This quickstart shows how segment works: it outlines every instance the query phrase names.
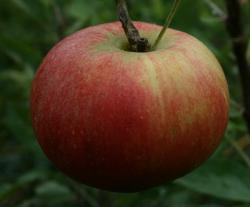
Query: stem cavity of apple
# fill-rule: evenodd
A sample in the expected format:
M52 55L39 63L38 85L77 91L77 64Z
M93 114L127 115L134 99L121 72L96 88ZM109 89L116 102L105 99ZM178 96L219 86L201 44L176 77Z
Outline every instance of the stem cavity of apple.
M119 19L121 22L129 43L130 47L129 49L134 52L145 52L149 51L150 47L149 40L140 36L139 32L133 24L128 12L127 5L125 0L116 0L117 6L117 10L119 18Z

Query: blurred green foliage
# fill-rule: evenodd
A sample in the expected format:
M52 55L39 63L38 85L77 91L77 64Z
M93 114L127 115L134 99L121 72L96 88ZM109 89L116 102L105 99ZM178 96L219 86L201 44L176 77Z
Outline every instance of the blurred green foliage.
M242 151L247 155L250 143L245 124L242 115L243 110L239 75L231 49L230 39L227 34L223 20L214 13L206 0L183 1L171 27L190 33L204 42L217 56L223 67L229 83L231 98L230 122L224 140L214 155L202 166L190 174L173 182L145 192L130 194L123 194L109 193L84 186L69 179L56 170L43 154L36 141L32 130L29 109L29 95L32 78L42 59L51 47L63 37L88 26L117 20L114 0L90 1L84 0L1 0L0 15L0 133L0 207L71 207L75 206L94 207L187 207L191 206L212 207L228 207L232 206L245 207L250 207L250 170L243 158ZM151 22L162 25L169 10L172 1L162 0L130 0L129 2L131 16L136 20ZM250 2L243 4L244 17L243 19L248 37L250 30ZM222 0L215 0L216 4L221 8L222 15L225 8ZM250 45L249 43L248 57L250 61Z

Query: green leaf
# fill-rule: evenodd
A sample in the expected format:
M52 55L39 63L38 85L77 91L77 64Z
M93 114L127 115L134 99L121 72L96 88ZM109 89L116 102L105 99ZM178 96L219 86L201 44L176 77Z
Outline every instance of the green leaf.
M92 10L96 9L92 7L96 4L94 4L92 0L92 2L88 2L79 0L75 0L77 1L72 2L71 6L70 6L68 11L71 16L84 22L85 21L89 18L94 14L94 11Z
M44 172L40 170L33 170L31 171L30 171L24 174L18 178L18 184L20 185L24 185L28 183L35 182L33 181L41 180L45 178L45 172Z
M12 0L13 4L23 11L23 12L27 13L27 14L32 16L32 11L28 4L24 1L22 0Z
M237 162L231 159L216 159L214 158L198 169L194 172L176 181L179 184L197 192L206 194L231 201L237 201L246 202L250 203L250 176L249 169Z
M39 196L47 197L62 196L66 196L70 195L70 191L67 186L65 186L54 181L48 181L44 183L36 188L36 194Z

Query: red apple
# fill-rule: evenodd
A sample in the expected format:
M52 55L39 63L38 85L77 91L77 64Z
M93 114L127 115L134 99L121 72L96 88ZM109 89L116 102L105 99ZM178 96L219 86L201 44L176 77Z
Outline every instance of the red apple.
M92 27L82 30L66 38L57 44L48 54L43 61L37 73L33 82L31 104L33 124L39 143L47 156L59 169L72 178L90 186L112 191L127 192L143 190L155 186L182 176L198 166L210 156L219 144L224 133L228 120L229 102L228 87L221 67L215 57L200 41L185 33L169 29L155 51L143 53L131 52L127 50L128 44L120 23L116 22ZM161 30L161 26L138 22L134 23L143 36L148 38L150 42L154 41Z

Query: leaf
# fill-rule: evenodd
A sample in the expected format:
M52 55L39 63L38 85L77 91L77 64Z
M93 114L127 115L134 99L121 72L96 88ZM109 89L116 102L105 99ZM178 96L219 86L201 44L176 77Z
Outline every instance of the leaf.
M231 201L238 201L250 203L250 176L249 169L237 162L229 159L212 159L194 172L176 181L179 184L197 192L206 194Z
M73 17L84 22L85 21L89 18L94 14L94 11L92 11L96 8L93 8L93 5L96 5L92 2L88 2L80 0L77 0L73 2L69 8L68 13Z
M13 4L23 11L23 12L27 13L27 14L32 16L33 15L32 12L31 8L29 7L27 3L26 3L22 0L12 0Z
M47 197L62 196L66 196L70 195L70 190L65 186L56 182L52 181L48 181L44 183L36 188L36 194L39 196Z
M20 185L24 185L28 183L34 182L35 181L40 180L45 178L45 172L44 172L40 170L33 170L31 171L30 171L24 174L18 178L18 184Z
M2 184L0 188L0 201L2 201L6 198L4 197L7 197L12 188L13 187L9 184Z

